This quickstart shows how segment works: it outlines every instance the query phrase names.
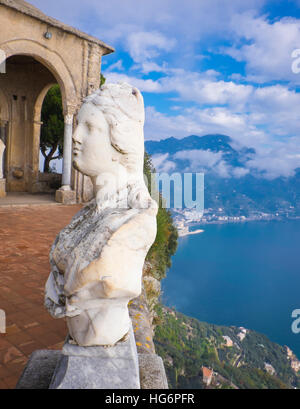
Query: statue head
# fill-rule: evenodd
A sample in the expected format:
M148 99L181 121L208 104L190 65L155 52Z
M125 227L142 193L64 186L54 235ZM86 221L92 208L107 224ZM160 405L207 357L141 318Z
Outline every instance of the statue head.
M127 173L129 180L142 178L143 174L144 146L144 137L143 133L144 117L144 107L143 98L140 92L135 88L126 83L120 84L110 84L104 85L97 91L86 98L78 114L77 119L78 124L73 137L74 146L73 151L74 156L73 163L74 167L85 175L95 178L104 173L111 173L117 176L121 173Z
M126 190L127 202L128 207L149 207L149 195L143 179L144 151L144 136L143 132L144 120L144 107L143 98L139 90L126 83L106 84L85 99L77 117L78 124L73 137L74 146L73 151L73 166L82 173L91 177L94 187L98 209L108 206L111 198L115 199L122 190Z

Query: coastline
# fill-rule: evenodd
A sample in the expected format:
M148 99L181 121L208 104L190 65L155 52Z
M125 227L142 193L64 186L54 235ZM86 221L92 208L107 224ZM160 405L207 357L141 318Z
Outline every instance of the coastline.
M201 233L205 232L204 231L203 229L198 229L194 231L180 231L179 229L178 234L179 237L184 237L189 235L193 235Z
M279 221L277 222L286 221L298 221L300 220L300 216L286 217L278 216L274 216L272 217L258 218L254 217L250 217L242 219L216 220L210 220L202 221L204 220L185 222L185 226L188 230L189 227L199 226L204 228L205 226L215 224L235 224L251 222L262 222ZM194 232L188 232L190 233L188 234L192 233Z

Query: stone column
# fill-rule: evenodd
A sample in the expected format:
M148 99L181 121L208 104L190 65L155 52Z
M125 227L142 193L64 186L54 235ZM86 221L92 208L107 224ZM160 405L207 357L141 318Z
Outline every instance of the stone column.
M61 190L71 191L71 177L72 155L72 145L73 123L73 116L74 115L70 114L65 115L64 132L64 138L63 161L63 166L62 185Z
M76 192L72 190L71 185L72 156L72 146L73 124L74 113L72 110L72 113L68 112L65 116L64 131L64 138L63 161L62 186L56 193L56 201L65 204L76 204Z
M5 147L7 143L6 138L6 127L7 121L1 120L0 121L0 198L6 196L6 180L4 177L4 172L5 152Z
M0 120L0 139L4 142L5 146L7 144L6 141L6 127L7 121L3 120Z

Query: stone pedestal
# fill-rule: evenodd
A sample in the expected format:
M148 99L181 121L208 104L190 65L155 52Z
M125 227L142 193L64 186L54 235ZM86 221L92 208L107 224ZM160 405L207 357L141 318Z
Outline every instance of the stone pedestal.
M57 190L55 196L55 200L60 203L65 204L76 204L76 192L72 190Z
M32 353L26 366L16 386L16 389L49 389L50 383L56 368L62 356L62 352L53 350L38 350ZM161 358L155 354L138 354L141 389L168 389L168 385L164 366Z
M0 179L0 198L2 198L6 196L6 179Z
M67 340L62 350L62 355L56 367L49 389L140 389L138 357L132 327L131 327L127 341L117 343L115 346L109 347L98 346L92 347L82 347L70 344Z

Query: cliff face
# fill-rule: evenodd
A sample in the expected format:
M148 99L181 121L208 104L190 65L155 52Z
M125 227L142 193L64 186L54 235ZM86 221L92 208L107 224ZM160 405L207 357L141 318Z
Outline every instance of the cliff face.
M168 389L168 383L164 366L162 359L156 353L155 347L153 339L154 335L154 323L156 314L154 309L157 304L160 293L160 282L151 276L153 268L150 262L145 262L143 273L143 285L141 295L133 300L129 304L129 313L132 321L139 362L141 389Z
M300 388L300 362L293 352L287 347L272 342L264 335L242 327L228 327L205 323L189 317L168 308L160 304L161 287L156 268L157 258L154 263L146 260L143 271L143 290L141 295L130 303L129 309L133 324L137 348L139 355L150 359L158 354L163 360L170 388L201 388L266 389ZM212 368L213 372L211 382L208 386L203 380L203 367ZM147 363L142 369L141 376L147 379L149 373Z
M163 306L159 303L160 291L160 280L165 277L166 271L171 265L171 256L176 252L178 233L174 226L170 212L160 206L157 218L157 234L155 242L149 252L144 266L143 277L143 291L141 296L134 300L129 307L134 327L138 352L143 355L154 356L154 351L163 358L170 388L233 388L250 389L254 388L279 389L300 387L300 362L289 349L272 342L262 334L243 328L219 326L198 321ZM145 161L144 172L149 181L151 172L155 172L149 155L145 154ZM214 369L210 385L203 381L203 367Z

